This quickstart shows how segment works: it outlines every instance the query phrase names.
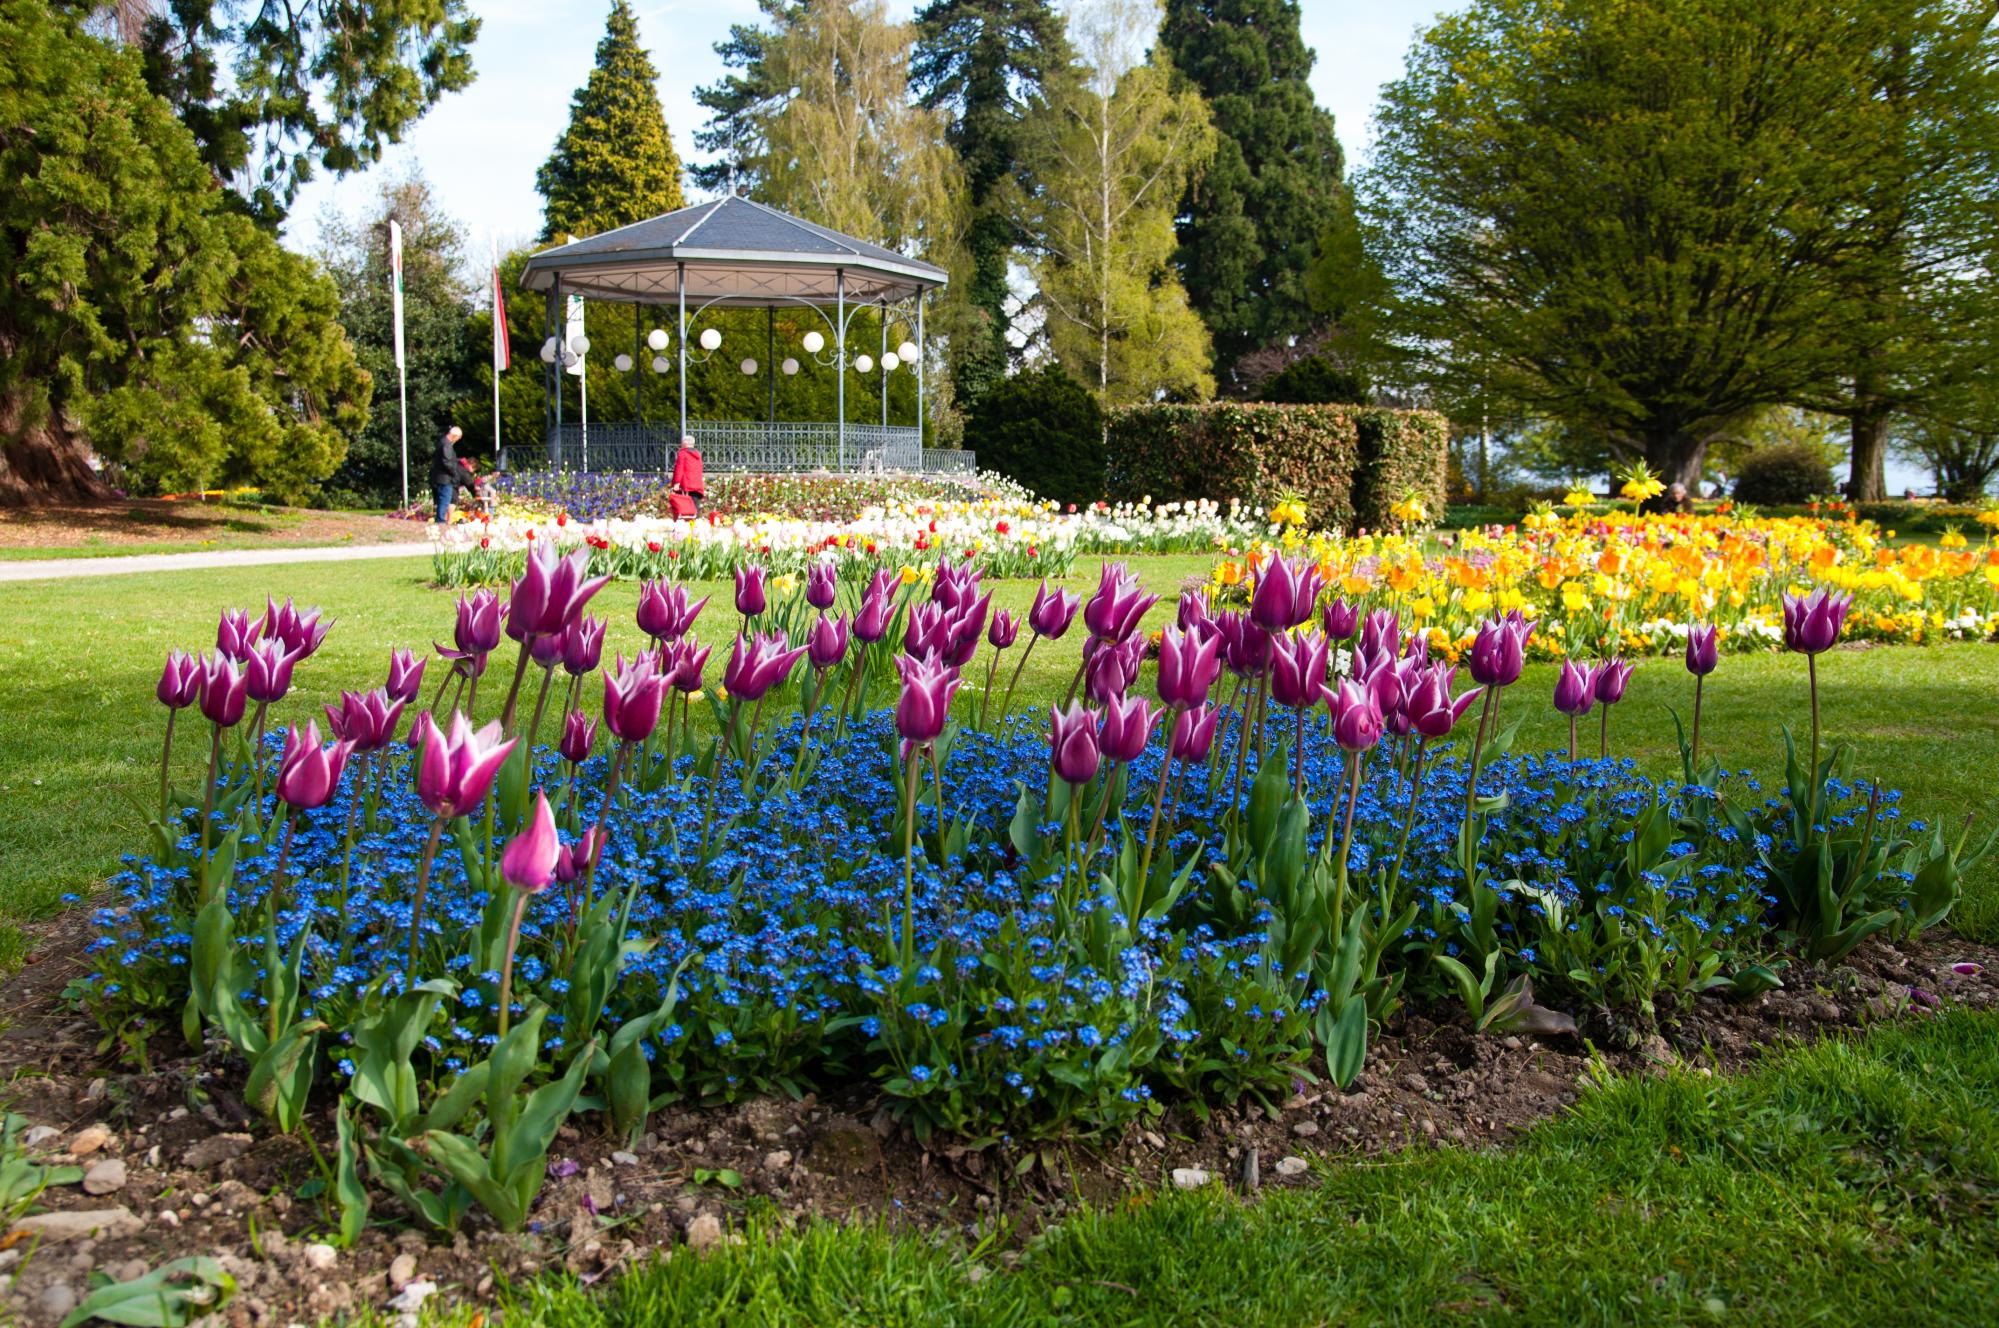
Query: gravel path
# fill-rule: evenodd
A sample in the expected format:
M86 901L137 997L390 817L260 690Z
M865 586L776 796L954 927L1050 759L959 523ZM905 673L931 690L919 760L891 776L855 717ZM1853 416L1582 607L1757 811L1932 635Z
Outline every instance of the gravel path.
M383 545L221 550L181 553L18 561L0 561L0 582L83 577L320 562L336 562L397 557L429 557L434 550L430 542Z

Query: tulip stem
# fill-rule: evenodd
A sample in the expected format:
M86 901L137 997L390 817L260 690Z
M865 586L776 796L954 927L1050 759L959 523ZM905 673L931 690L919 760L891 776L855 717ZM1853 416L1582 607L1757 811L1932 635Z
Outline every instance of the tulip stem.
M473 720L476 714L476 701L480 675L478 671L468 669L466 676L461 679L458 692L454 694L454 708L456 708L460 699L464 701L463 709L468 721Z
M1296 745L1294 779L1294 797L1302 795L1302 787L1305 759L1305 730L1307 707L1301 706L1297 710L1296 729Z
M1496 688L1488 683L1484 688L1484 695L1479 723L1475 736L1470 758L1465 803L1465 818L1469 820L1475 803L1482 748L1487 732L1487 725L1494 708Z
M594 901L594 872L601 850L609 813L617 795L623 763L631 744L622 740L615 751L607 778L606 791L592 835L591 850L581 875L584 889L584 912L587 914Z
M528 733L526 745L530 771L532 770L534 745L540 723L544 715L546 702L552 685L554 670L550 667L544 671L544 678L540 686Z
M789 781L795 785L802 767L820 692L823 690L825 679L823 673L815 671L814 686L807 696L803 714L803 722L797 750Z
M412 901L408 970L408 980L414 984L419 952L423 906L429 878L445 824L445 817L436 816L433 821L420 864L419 874Z
M1065 710L1073 703L1079 687L1083 679L1094 648L1098 645L1098 638L1092 636L1084 645L1078 667L1067 690L1063 705ZM1026 661L1023 657L1022 664Z
M270 888L273 912L273 925L275 926L278 901L282 892L284 877L293 836L299 817L295 814L286 816L284 832L281 839L279 853Z
M433 696L433 700L429 709L430 713L435 714L443 692L455 678L459 679L462 689L463 677L459 667L460 661L454 661L451 669L443 675Z
M938 754L934 742L925 744L936 792L939 847L939 858L941 862L944 855L945 821L944 790Z
M1808 774L1811 784L1806 832L1808 837L1816 834L1816 815L1820 792L1819 761L1821 734L1819 700L1816 676L1816 654L1807 653L1811 716L1811 731L1810 768Z
M361 770L350 793L349 805L343 831L343 857L340 880L342 918L344 922L354 843L354 827L367 785L368 764L373 758L373 753L363 753Z
M1154 806L1141 858L1137 880L1138 897L1142 901L1146 895L1149 870L1160 826L1169 775L1173 764L1169 738L1168 749L1162 753L1160 775L1155 793ZM1139 918L1135 917L1127 917L1127 925L1136 937ZM1166 718L1169 735L1176 717L1174 709L1170 707Z
M1699 780L1699 759L1701 724L1702 696L1704 676L1696 674L1696 693L1694 702L1689 780Z
M1363 753L1355 752L1351 759L1341 843L1336 866L1333 919L1336 930L1333 939L1336 945L1344 934L1348 877L1348 858L1351 844L1354 813L1360 781L1360 764Z
M988 676L984 692L980 702L978 726L982 731L986 729L986 722L989 715L991 698L1001 649L995 646L989 660Z
M1569 760L1572 767L1577 763L1578 755L1577 730L1577 716L1569 714Z
M502 730L511 737L518 698L530 656L529 643L529 636L524 634L521 640L516 669L503 710L502 721Z
M509 1030L512 980L519 936L529 892L516 889L516 901L511 920L504 954L499 992L498 1036L503 1039Z
M1030 634L1030 639L1016 665L1003 700L999 724L1003 727L1010 712L1011 699L1026 663L1036 643L1040 638L1038 634Z
M248 729L247 740L248 758L250 762L253 786L252 815L261 817L263 789L262 739L268 702L259 701Z
M905 781L905 875L904 906L900 952L903 967L906 971L913 962L914 937L913 933L915 813L918 753L912 749L905 763L904 771Z
M164 828L168 812L169 792L169 772L177 709L169 708L161 765L160 784L160 805L159 820Z
M202 895L205 903L207 893L212 819L215 799L215 791L221 748L222 726L216 723L213 727L201 825L200 851L202 863Z
M1608 754L1608 734L1610 714L1610 707L1608 703L1600 705L1600 747L1599 760L1607 760Z
M1413 826L1417 817L1418 805L1425 769L1426 737L1419 737L1414 756L1412 781L1407 814L1404 819L1396 856L1391 870L1382 887L1384 915L1391 913L1394 887L1398 884Z

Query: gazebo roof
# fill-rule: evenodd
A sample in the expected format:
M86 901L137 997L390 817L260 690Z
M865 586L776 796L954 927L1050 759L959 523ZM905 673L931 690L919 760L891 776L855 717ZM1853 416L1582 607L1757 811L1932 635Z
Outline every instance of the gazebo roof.
M668 303L680 298L679 275L684 268L688 302L745 307L833 301L842 274L847 298L858 303L894 301L945 285L949 277L943 269L732 194L714 201L681 209L537 253L525 266L521 282L529 290L549 291L559 274L563 292L592 299L638 303Z

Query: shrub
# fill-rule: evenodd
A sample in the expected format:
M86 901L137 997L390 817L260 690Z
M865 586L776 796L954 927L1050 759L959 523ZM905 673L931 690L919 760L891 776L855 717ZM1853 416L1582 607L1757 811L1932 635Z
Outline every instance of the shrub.
M1204 497L1266 505L1294 493L1307 505L1313 525L1378 529L1393 523L1389 509L1413 489L1436 515L1444 509L1448 424L1438 413L1361 406L1214 403L1209 405L1151 405L1127 407L1110 415L1105 488L1114 501L1150 496L1157 502Z
M1295 361L1266 380L1256 394L1260 401L1284 404L1367 404L1372 392L1365 374L1340 368L1329 357L1314 355Z
M1763 505L1806 502L1815 496L1834 493L1835 484L1830 465L1817 447L1803 443L1768 446L1750 453L1741 465L1733 495L1739 500Z
M1091 503L1104 496L1103 413L1092 394L1053 363L999 381L972 403L966 416L965 442L977 455L980 465L1017 481L1042 496L1064 502Z

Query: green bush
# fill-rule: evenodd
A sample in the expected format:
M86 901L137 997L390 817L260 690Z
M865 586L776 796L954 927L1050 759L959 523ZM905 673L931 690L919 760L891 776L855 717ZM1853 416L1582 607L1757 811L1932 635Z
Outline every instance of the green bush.
M966 417L965 445L975 452L979 467L1008 476L1044 498L1084 504L1104 497L1105 460L1102 411L1090 392L1056 365L1052 363L998 381L971 404Z
M1150 497L1156 502L1208 498L1267 505L1293 493L1305 503L1314 525L1379 529L1392 523L1390 509L1412 490L1423 498L1434 517L1444 511L1448 422L1433 412L1331 404L1216 403L1205 405L1148 405L1127 407L1110 414L1106 459L1106 496L1114 501Z
M1737 500L1761 505L1804 503L1816 496L1833 494L1836 488L1831 468L1820 449L1810 444L1780 444L1756 449L1741 463L1733 494Z
M1367 404L1372 393L1365 374L1342 369L1325 356L1310 356L1294 362L1266 380L1257 393L1258 399L1265 402L1284 404Z

